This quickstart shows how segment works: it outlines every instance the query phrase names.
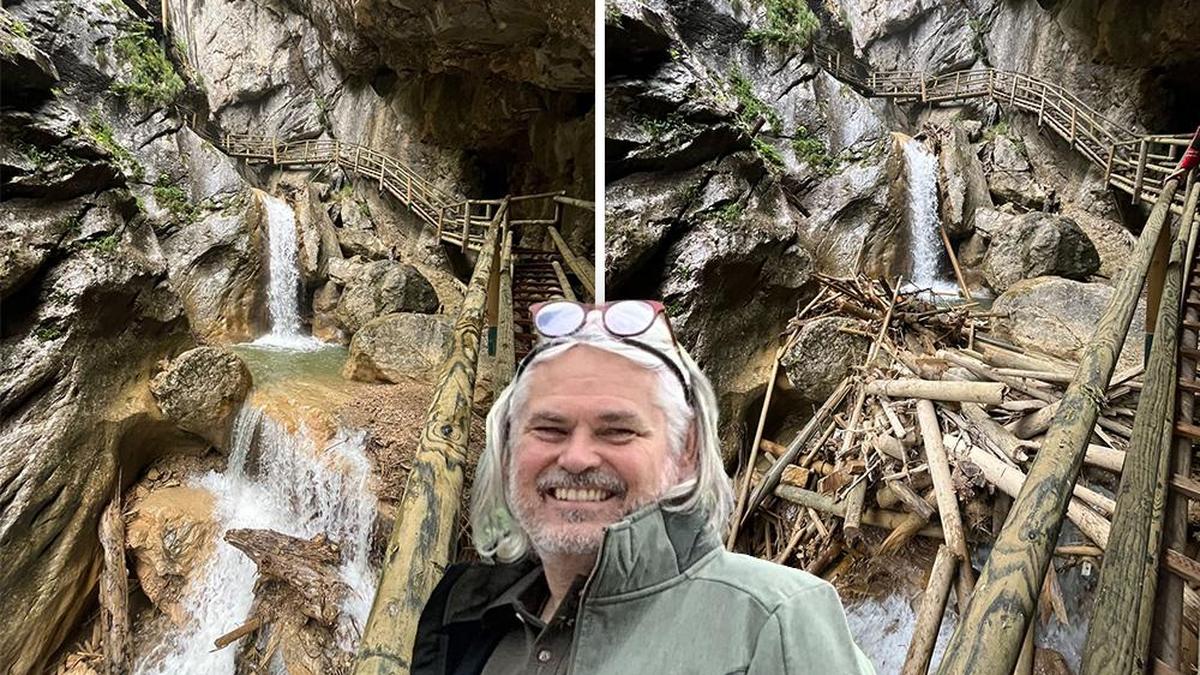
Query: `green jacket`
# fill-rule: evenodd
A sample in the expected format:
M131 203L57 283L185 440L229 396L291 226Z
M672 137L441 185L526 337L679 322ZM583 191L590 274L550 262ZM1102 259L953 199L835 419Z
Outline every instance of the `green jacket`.
M875 672L852 638L838 597L831 584L807 573L725 550L715 533L703 528L703 515L676 513L654 506L647 507L608 528L596 566L583 591L576 619L570 662L573 675L774 674L850 675ZM488 613L497 609L492 600L532 569L533 563L494 566L477 563L452 566L433 594L422 615L413 657L413 675L478 673L500 636Z

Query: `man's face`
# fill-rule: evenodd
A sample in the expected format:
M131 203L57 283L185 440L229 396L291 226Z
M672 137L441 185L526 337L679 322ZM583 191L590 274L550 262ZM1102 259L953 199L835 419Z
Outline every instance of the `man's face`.
M508 483L509 499L518 521L530 535L539 554L595 554L603 540L603 528L646 504L652 503L679 480L679 470L669 448L665 416L658 403L657 375L616 354L586 346L576 346L550 361L541 363L528 374L528 398L516 421Z

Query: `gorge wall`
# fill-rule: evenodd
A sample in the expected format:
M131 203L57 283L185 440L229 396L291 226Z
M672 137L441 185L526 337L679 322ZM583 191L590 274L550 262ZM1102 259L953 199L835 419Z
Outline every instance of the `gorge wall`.
M1200 49L1185 36L1196 33L1200 10L1197 3L1139 3L1116 0L1045 2L1002 0L856 0L731 2L696 0L683 3L614 1L607 12L606 155L606 256L610 297L663 297L685 342L712 378L721 397L725 447L734 452L747 432L746 415L756 415L777 344L791 317L813 294L812 273L844 275L860 272L893 279L911 269L902 142L893 132L916 138L937 155L940 217L975 292L1001 296L998 306L1012 312L1012 325L1000 321L996 331L1018 342L1038 339L1053 317L1064 317L1053 338L1040 339L1067 358L1076 355L1115 275L1145 216L1139 208L1109 192L1098 169L1030 117L985 100L939 107L866 98L817 67L805 47L814 41L859 57L879 70L941 71L989 67L1023 72L1065 87L1103 115L1137 133L1189 133L1196 125ZM1057 305L1031 312L1046 301Z
M477 4L449 14L435 2L174 0L167 3L166 35L118 0L19 0L0 9L0 65L3 69L0 150L0 584L0 661L17 673L39 672L92 611L99 568L98 517L111 498L140 478L145 467L167 455L205 456L208 463L228 452L228 425L246 391L222 403L219 432L186 424L167 412L152 383L171 359L199 345L225 345L251 340L267 331L267 192L284 197L295 211L303 289L301 316L319 337L346 345L363 325L395 311L430 315L457 311L468 261L452 259L413 215L368 184L333 169L286 171L234 162L191 132L174 107L178 104L230 132L339 139L366 144L404 160L448 192L477 198L556 189L590 200L592 188L592 3L505 2ZM591 255L592 224L568 221L563 233L584 255ZM445 317L432 317L420 329L443 336Z

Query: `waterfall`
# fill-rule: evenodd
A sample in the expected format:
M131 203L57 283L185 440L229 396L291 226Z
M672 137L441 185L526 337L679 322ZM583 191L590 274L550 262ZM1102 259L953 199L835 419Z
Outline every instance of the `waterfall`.
M299 300L301 291L298 238L294 211L288 203L283 200L259 191L258 195L266 209L268 224L269 257L268 264L269 274L268 297L271 326L270 333L257 339L254 344L292 349L310 350L320 348L324 343L302 333L301 328Z
M233 674L236 646L212 652L214 640L249 619L257 567L247 556L223 540L224 532L237 528L264 528L307 539L322 532L340 546L344 557L340 573L350 590L343 602L342 624L337 627L338 646L352 653L367 618L378 578L368 561L370 539L377 503L368 485L370 470L363 432L340 430L327 448L316 448L305 429L293 434L249 404L238 413L227 470L200 475L192 483L213 493L218 534L215 552L209 564L188 588L182 601L189 623L169 633L139 658L134 671L140 675L192 673Z
M944 254L939 228L940 224L937 188L937 158L918 141L906 137L903 142L903 151L908 185L907 216L910 229L910 246L909 255L912 265L905 287L912 289L928 289L939 295L952 295L958 292L957 284L945 278L941 271Z

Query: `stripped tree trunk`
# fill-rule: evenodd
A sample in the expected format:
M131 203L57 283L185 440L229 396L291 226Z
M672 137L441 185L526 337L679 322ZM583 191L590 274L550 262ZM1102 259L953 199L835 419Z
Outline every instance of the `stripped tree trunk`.
M125 535L120 493L120 478L118 478L116 494L101 516L99 538L103 551L103 563L99 584L104 665L106 675L124 675L131 671L132 663L128 606L128 575L125 563Z

